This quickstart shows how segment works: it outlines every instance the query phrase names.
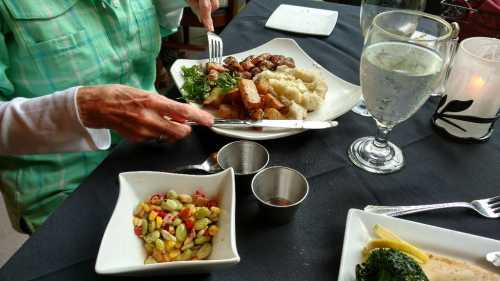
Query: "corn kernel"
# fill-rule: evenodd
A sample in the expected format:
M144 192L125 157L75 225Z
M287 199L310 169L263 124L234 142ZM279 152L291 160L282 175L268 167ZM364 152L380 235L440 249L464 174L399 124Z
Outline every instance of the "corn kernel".
M175 244L175 248L180 249L182 246L182 242L180 241L176 241Z
M163 224L163 220L160 216L156 216L156 225L158 229L161 228L162 224Z
M134 211L134 215L139 215L140 213L143 209L142 204L138 204L135 209Z
M152 221L157 217L158 213L154 211L151 211L149 214L148 220L149 219L151 221Z
M137 216L141 218L144 218L145 213L144 209L141 209L141 210Z
M136 217L134 217L133 220L133 225L136 226L141 226L142 222L140 218Z
M146 251L148 255L151 255L153 251L154 247L152 244L146 243L144 246Z
M150 206L147 204L145 203L144 202L142 207L145 212L149 212L150 210Z
M166 243L166 247L167 251L171 251L173 248L174 250L174 248L176 244L176 242L172 240L168 240Z
M210 236L214 236L218 233L219 229L216 225L211 225L208 229L208 233Z
M168 257L171 259L175 259L180 253L180 250L176 249L173 250L168 253Z
M220 214L220 208L213 206L210 208L211 213L213 213L217 215Z

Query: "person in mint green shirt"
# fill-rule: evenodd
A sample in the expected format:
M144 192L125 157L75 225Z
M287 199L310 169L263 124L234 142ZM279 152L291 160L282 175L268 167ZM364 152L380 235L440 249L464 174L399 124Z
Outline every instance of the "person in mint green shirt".
M218 0L190 0L186 2L177 0L48 0L38 1L16 0L2 0L0 4L0 186L12 224L17 230L33 233L61 203L77 188L80 183L106 156L112 143L110 129L130 141L137 142L153 139L174 142L189 135L192 129L184 123L187 119L206 126L212 126L213 117L206 112L157 94L154 87L155 75L155 60L160 50L161 36L175 32L184 6L190 5L208 30L214 30L210 13L218 7Z

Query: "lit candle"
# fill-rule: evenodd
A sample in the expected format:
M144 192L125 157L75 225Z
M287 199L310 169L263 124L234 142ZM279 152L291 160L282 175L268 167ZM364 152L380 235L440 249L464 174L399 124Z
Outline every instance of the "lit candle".
M489 138L493 129L494 122L498 117L500 105L500 40L495 38L475 37L464 40L460 45L457 53L447 82L444 96L433 118L434 125L444 134L468 141L483 141Z
M474 97L478 97L485 84L485 83L484 79L480 76L479 75L475 75L471 77L470 82L470 86L468 90L471 94Z

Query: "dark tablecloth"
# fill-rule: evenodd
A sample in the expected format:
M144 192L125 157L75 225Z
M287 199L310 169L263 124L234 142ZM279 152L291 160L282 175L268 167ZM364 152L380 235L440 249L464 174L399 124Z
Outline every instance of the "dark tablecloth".
M363 208L366 204L403 205L443 202L466 201L500 194L500 133L496 131L489 142L482 144L459 144L437 135L432 129L430 119L437 102L431 100L411 119L396 127L391 140L403 148L408 166L398 173L384 176L371 175L352 166L346 156L347 147L355 138L376 133L373 120L348 113L339 118L340 126L329 130L307 132L286 138L261 142L270 150L272 164L289 166L303 172L310 182L310 194L292 223L281 226L269 226L256 219L256 201L250 198L237 204L237 245L242 262L228 270L204 275L161 278L164 280L337 280L347 211L351 208ZM101 238L114 207L118 193L117 177L120 172L138 170L160 170L202 161L206 156L231 140L214 134L207 129L196 128L191 137L174 145L148 143L133 145L123 143L84 181L78 189L23 246L0 271L0 281L39 280L130 280L126 278L98 276L93 270ZM339 11L339 21L330 37L313 37L271 30L264 28L265 21L281 1L254 0L222 33L227 54L252 48L276 37L292 37L313 58L339 77L353 83L358 83L358 68L362 42L359 27L358 7L313 1L283 1L290 3ZM493 238L500 239L500 221L483 218L468 210L454 209L409 216L407 219Z

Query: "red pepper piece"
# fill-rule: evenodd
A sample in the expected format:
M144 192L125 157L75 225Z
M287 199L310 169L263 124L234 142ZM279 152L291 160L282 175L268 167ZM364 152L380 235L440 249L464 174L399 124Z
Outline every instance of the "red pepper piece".
M163 219L166 215L166 212L163 211L159 211L157 215Z
M191 230L194 226L194 220L191 218L184 221L185 223L185 227L186 225L187 230Z
M141 236L142 234L142 227L140 226L138 226L134 228L134 232L137 236Z
M180 211L179 216L182 220L187 220L189 218L190 214L190 209L188 208L184 208Z
M218 205L218 200L216 199L212 199L208 201L207 206L208 208L213 207L217 207Z

